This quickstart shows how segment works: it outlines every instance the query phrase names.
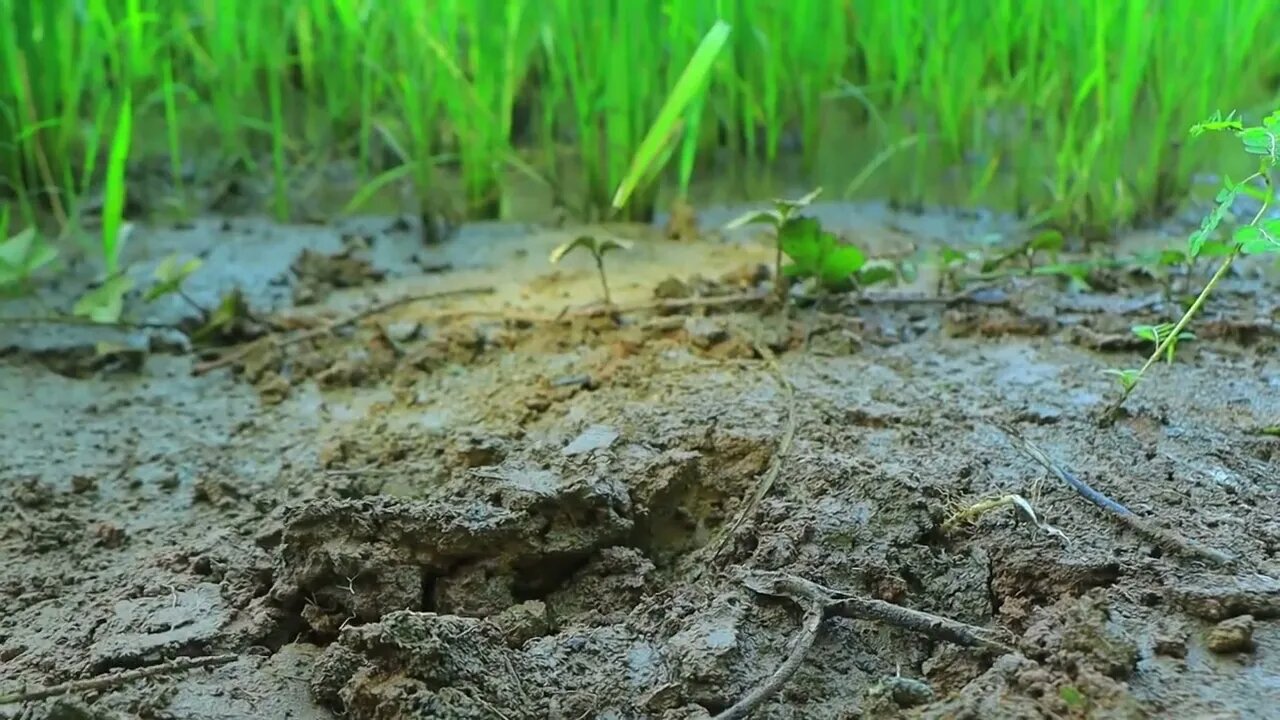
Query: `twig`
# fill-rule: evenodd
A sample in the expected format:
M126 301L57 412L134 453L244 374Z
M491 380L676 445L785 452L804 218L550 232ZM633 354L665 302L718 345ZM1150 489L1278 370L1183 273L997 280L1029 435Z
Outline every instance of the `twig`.
M1005 653L1015 652L1014 648L993 638L987 630L957 621L866 597L857 596L828 588L798 576L778 571L746 571L740 579L744 585L759 594L788 599L805 609L804 621L787 658L770 677L712 720L737 720L744 717L782 689L801 664L806 654L818 637L822 621L831 617L843 617L881 622L922 634L933 639Z
M751 498L741 509L730 524L723 529L709 546L710 558L714 560L719 557L729 539L735 535L745 523L755 516L763 500L769 493L779 476L782 464L793 443L797 424L797 413L794 388L782 371L776 357L767 346L758 343L754 346L769 365L784 394L787 407L787 416L781 438L774 453L769 467L759 482Z
M134 322L122 320L107 322L99 322L90 318L72 315L49 315L47 316L14 316L0 317L0 325L55 325L88 326L131 330L142 329L172 330L183 332L177 325L167 323L151 322Z
M288 337L282 338L276 335L269 335L251 342L216 359L196 365L193 371L193 375L201 375L211 371L234 363L248 355L263 344L272 344L276 349L325 336L339 329L358 322L371 316L383 313L401 306L421 301L432 300L467 295L492 293L494 289L490 286L485 286L410 295L375 304L323 325Z
M802 604L805 612L801 628L793 643L787 658L767 680L754 688L732 706L716 716L713 720L736 720L746 717L759 706L782 689L799 668L808 652L816 641L825 617L825 606L821 601L812 600Z
M1065 467L1049 458L1046 454L1012 427L997 421L991 422L1008 436L1016 447L1066 484L1088 501L1111 515L1138 534L1170 550L1209 561L1219 565L1229 565L1237 561L1234 557L1221 551L1204 546L1173 531L1153 524L1137 515L1123 505L1090 486Z
M52 686L0 695L0 705L29 702L74 693L104 690L144 678L198 668L226 664L238 659L238 654L223 654L219 655L198 657L177 657L159 664L98 677L67 682Z

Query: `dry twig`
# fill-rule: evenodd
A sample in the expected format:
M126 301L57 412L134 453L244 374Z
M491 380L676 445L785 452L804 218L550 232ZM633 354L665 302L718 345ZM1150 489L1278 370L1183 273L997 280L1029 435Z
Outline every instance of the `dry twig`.
M0 705L29 702L72 693L106 690L140 679L192 669L227 664L237 659L240 655L232 654L197 657L177 657L159 664L92 678L71 681L52 686L30 690L26 690L0 695Z
M1008 436L1016 447L1062 481L1087 500L1109 514L1140 535L1172 551L1206 560L1219 565L1229 565L1235 562L1235 557L1221 551L1207 547L1189 539L1174 531L1160 527L1137 515L1123 505L1090 486L1065 467L1049 458L1044 452L1011 426L995 421L991 422Z
M943 617L878 600L854 595L829 588L795 575L778 571L747 571L740 577L744 585L759 594L788 599L805 609L805 619L787 658L769 678L728 709L716 716L713 720L736 720L743 718L781 690L796 671L819 634L822 620L831 617L843 617L881 622L922 634L933 639L950 642L968 647L977 647L1003 654L1016 651L1011 646L997 639L987 630Z
M466 295L493 293L493 287L474 287L405 296L375 304L312 329L282 338L277 335L268 335L248 343L213 360L195 366L193 374L200 375L232 364L242 359L264 344L280 348L325 336L339 329L356 323L371 316L380 314L399 307L417 302Z

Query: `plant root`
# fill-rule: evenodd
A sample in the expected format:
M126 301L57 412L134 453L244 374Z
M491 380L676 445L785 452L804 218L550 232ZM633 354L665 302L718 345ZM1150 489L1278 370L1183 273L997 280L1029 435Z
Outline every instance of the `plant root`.
M140 679L198 668L215 666L229 663L241 657L235 653L199 657L176 657L158 664L93 678L71 681L38 689L21 691L0 695L0 705L23 703L74 693L107 690Z
M1176 532L1156 525L1134 513L1126 507L1093 488L1065 467L1049 458L1043 451L1010 426L997 421L991 421L995 426L1008 436L1016 447L1066 484L1085 499L1114 517L1139 535L1158 544L1167 550L1208 561L1216 565L1227 566L1236 563L1236 558L1229 554L1200 544L1187 538Z
M841 617L882 622L932 638L968 647L975 647L1003 654L1017 652L1013 647L995 638L990 631L957 621L878 600L859 596L828 588L799 576L779 571L748 570L741 573L740 581L749 589L758 594L789 599L804 609L804 621L786 659L770 677L725 711L715 716L713 720L737 720L746 716L783 688L802 663L805 655L817 639L823 619Z
M744 505L729 525L725 527L709 545L710 560L716 560L724 549L729 539L735 535L747 522L755 516L763 499L768 495L780 473L781 467L792 446L797 426L797 411L794 387L785 376L773 352L763 344L755 343L755 349L769 365L786 398L787 416L781 438L774 453L769 467L761 478L749 502Z

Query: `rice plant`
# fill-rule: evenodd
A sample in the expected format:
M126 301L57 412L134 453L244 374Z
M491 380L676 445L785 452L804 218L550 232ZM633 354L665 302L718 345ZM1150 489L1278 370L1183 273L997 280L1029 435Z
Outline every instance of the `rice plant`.
M309 177L334 161L352 160L357 170L349 208L389 191L422 214L428 239L438 238L432 216L501 217L514 173L536 178L585 219L613 213L641 221L651 216L664 185L685 195L696 177L746 188L768 187L773 175L796 185L846 187L908 205L936 203L1009 209L1068 234L1100 239L1129 224L1160 217L1188 196L1195 171L1216 168L1212 151L1183 141L1183 129L1221 105L1264 111L1279 100L1280 17L1266 0L1200 4L1189 0L1063 3L1046 0L909 0L893 3L833 3L820 0L698 0L694 2L436 0L395 5L367 0L284 0L278 3L136 0L0 1L0 188L15 220L73 226L77 204L105 188L123 103L131 106L128 166L158 158L180 195L195 166L240 177L262 182L262 205L280 219L294 218L299 186L328 182ZM731 29L699 87L658 141L645 139L703 41L718 22ZM620 210L612 201L638 154L655 148L677 159L639 185ZM752 200L776 194L756 188Z

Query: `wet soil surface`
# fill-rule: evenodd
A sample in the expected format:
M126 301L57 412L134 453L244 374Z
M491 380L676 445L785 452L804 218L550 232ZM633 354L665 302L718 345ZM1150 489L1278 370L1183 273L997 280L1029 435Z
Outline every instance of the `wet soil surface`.
M724 711L775 673L801 629L803 607L747 588L743 571L779 570L845 592L978 626L1007 639L1012 652L968 648L879 621L829 617L792 678L754 712L757 718L1280 718L1280 440L1261 431L1280 425L1280 365L1274 271L1247 265L1226 282L1174 364L1157 366L1114 425L1094 421L1116 389L1105 369L1140 365L1147 347L1129 339L1130 325L1168 320L1158 284L1114 270L1081 294L1049 278L1010 277L954 302L895 302L934 283L780 312L747 301L592 315L578 309L599 299L599 283L589 257L548 265L548 251L574 233L517 226L470 226L447 245L425 249L404 222L366 221L325 228L208 219L182 229L140 228L131 246L131 270L145 276L168 251L203 253L206 264L187 287L195 302L210 304L232 287L275 325L323 330L288 345L266 338L220 367L168 332L6 325L0 371L0 695L197 657L224 656L217 663L56 697L0 705L0 718L706 718ZM769 243L749 235L677 242L656 229L612 228L638 245L607 257L618 304L759 291L773 257ZM821 207L819 215L878 254L1001 231L995 221L895 215L876 208ZM1004 423L1148 522L1237 558L1225 567L1181 555L1104 515L1023 453L994 423ZM418 293L490 289L407 304L327 330L324 323L375 302ZM1016 493L1055 535L1007 506L960 525L948 522L960 509ZM138 349L134 362L104 361L95 344L105 339ZM152 322L175 323L191 311L178 301L149 309Z

